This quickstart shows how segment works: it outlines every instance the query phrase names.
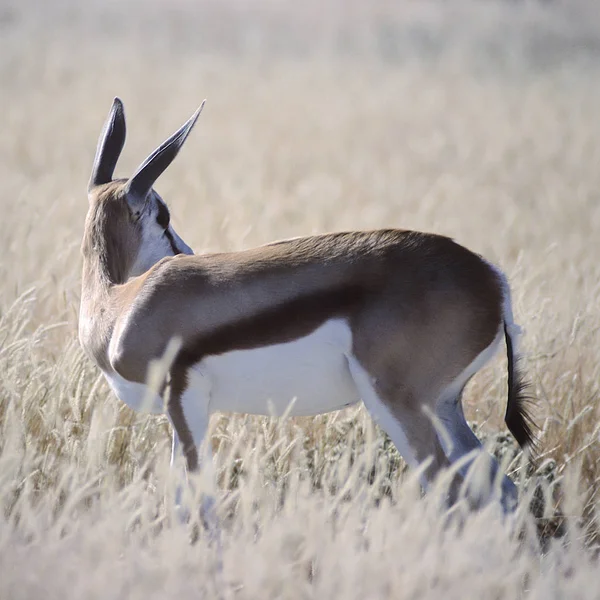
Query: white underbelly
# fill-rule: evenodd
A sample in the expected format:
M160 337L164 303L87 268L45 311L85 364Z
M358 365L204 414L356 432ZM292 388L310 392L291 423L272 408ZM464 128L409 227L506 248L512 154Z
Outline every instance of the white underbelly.
M199 376L205 381L203 387L210 395L209 410L270 415L281 415L287 411L290 416L312 415L340 409L355 403L360 399L349 370L347 356L351 353L352 339L350 328L344 320L336 319L327 322L309 335L289 343L278 344L249 350L235 351L205 358L194 367L194 379Z

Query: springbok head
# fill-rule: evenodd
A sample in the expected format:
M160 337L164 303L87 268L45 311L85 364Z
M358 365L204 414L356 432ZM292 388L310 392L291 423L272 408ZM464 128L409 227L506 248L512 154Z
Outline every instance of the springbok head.
M113 173L125 142L126 128L123 104L119 98L115 98L99 139L88 188L89 207L82 250L85 259L99 261L111 283L119 284L146 271L162 258L182 254L193 254L191 248L179 237L170 224L170 215L168 207L152 186L175 158L195 123L204 105L204 101L188 121L145 159L129 179L113 179Z

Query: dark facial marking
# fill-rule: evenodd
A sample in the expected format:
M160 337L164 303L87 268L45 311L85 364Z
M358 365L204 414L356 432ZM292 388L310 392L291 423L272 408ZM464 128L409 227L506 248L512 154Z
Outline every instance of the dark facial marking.
M174 239L171 233L168 229L170 222L170 214L168 209L166 205L159 199L157 202L158 211L156 219L157 223L160 227L164 229L164 234L167 238L171 246L172 250L175 256L181 253L181 252L177 247Z
M160 201L157 202L158 212L156 219L159 226L166 230L168 228L170 221L170 214L168 209L164 203Z
M167 228L164 233L168 240L171 246L171 248L175 256L176 255L181 254L181 252L177 247L174 239L171 233Z

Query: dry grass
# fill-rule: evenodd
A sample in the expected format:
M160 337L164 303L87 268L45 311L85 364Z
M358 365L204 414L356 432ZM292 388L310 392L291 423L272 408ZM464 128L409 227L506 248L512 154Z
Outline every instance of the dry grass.
M600 47L594 3L504 5L491 3L352 3L286 5L259 0L248 3L134 3L0 3L0 169L2 216L0 223L0 507L0 596L4 598L161 597L313 598L597 598L598 574L594 533L600 476L600 236L600 86L596 64ZM222 572L215 570L215 549L203 541L190 547L185 528L171 524L171 503L166 501L168 428L164 419L134 416L114 399L76 343L80 262L78 249L86 208L85 189L99 129L115 94L125 99L130 137L118 172L126 175L207 96L207 108L182 154L157 187L171 205L177 231L197 250L236 249L278 238L335 229L393 226L431 230L450 235L503 267L513 283L518 321L525 326L524 361L535 391L542 453L539 474L567 517L564 537L539 549L525 496L516 524L503 523L493 507L469 517L461 530L445 524L438 508L444 482L422 500L413 476L401 476L401 460L361 410L288 423L242 417L214 419L213 429L224 522ZM499 454L513 448L501 435L505 393L505 361L500 357L471 383L464 402L481 435L500 442ZM509 467L516 477L526 478L517 459Z

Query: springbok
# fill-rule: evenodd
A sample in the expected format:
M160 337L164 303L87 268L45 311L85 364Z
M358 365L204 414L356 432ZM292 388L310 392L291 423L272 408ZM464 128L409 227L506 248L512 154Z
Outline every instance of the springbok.
M467 382L495 353L504 336L508 355L508 398L505 422L521 447L533 442L532 424L526 408L515 345L518 328L513 321L509 284L504 274L481 257L444 236L395 229L334 233L279 241L243 251L195 255L171 227L169 209L152 186L177 155L205 104L143 162L130 179L113 179L113 173L125 141L125 116L122 102L116 97L99 139L88 189L89 206L82 243L83 267L79 336L81 345L103 373L117 396L135 410L166 413L173 428L172 461L181 446L189 472L200 469L199 451L213 410L267 415L284 413L294 399L289 415L313 415L341 409L361 400L412 468L421 465L424 486L443 469L482 446L463 417L461 394ZM173 338L180 344L159 392L151 394L150 406L143 407L150 364L163 355ZM517 489L506 475L501 475L501 501L506 511L516 505ZM470 462L465 458L450 487L450 503L456 498ZM499 465L490 457L489 481L497 477Z

